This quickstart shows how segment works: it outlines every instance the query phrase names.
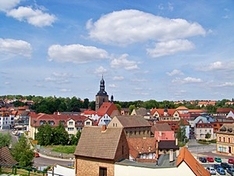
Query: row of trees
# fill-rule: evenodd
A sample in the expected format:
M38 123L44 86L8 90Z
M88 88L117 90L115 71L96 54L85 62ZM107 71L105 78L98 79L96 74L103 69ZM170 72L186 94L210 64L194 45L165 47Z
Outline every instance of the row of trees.
M81 133L79 130L76 135L71 135L70 137L68 133L65 129L64 126L60 123L58 127L52 128L49 124L45 123L47 124L42 125L38 128L38 132L36 135L36 140L37 140L39 145L47 146L48 145L77 145L78 141L80 137Z
M62 112L79 112L81 108L87 109L89 108L93 110L95 110L95 101L89 101L88 97L83 100L74 96L75 97L69 98L70 97L65 98L52 96L48 97L36 96L35 95L31 96L31 95L27 96L15 95L16 96L10 95L8 95L4 96L0 96L0 100L5 98L10 99L17 100L13 103L15 107L22 106L25 104L19 101L22 99L32 100L34 103L30 108L36 112L37 113L41 112L43 113L52 114L57 111ZM188 101L183 101L179 104L174 104L174 102L165 100L163 101L150 100L146 101L140 101L142 100L124 102L120 101L115 101L113 102L117 105L118 109L125 108L129 108L130 113L132 109L143 107L147 109L156 108L163 108L168 107L166 108L172 109L176 108L180 106L185 106L190 109L197 109L201 108L205 109L210 113L215 113L217 108L224 107L229 107L234 108L234 105L226 105L226 102L230 101L234 101L234 99L230 100L226 99L224 99L217 102L215 106L211 105L209 105L205 107L201 107L197 106L199 100L194 101L193 105Z

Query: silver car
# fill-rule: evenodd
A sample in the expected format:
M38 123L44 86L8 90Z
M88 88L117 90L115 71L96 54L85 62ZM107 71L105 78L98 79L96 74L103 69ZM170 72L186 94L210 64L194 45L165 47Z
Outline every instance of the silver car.
M214 168L212 167L207 167L206 169L208 170L211 175L216 175L216 172Z

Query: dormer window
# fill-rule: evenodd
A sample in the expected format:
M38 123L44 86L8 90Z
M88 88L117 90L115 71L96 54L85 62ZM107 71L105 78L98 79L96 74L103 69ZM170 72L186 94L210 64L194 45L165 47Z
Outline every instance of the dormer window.
M40 125L46 124L46 121L44 120L40 120Z
M51 125L55 125L55 122L53 121L49 121L47 122Z

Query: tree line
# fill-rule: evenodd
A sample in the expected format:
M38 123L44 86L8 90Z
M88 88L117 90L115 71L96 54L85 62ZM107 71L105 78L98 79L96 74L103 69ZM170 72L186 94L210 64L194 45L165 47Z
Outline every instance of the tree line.
M90 109L95 110L95 101L91 101L87 98L83 99L76 97L75 96L71 98L67 97L66 98L53 96L46 97L31 95L27 96L17 95L6 95L4 96L0 96L0 100L6 99L4 98L15 100L17 100L12 103L15 107L27 105L27 104L20 101L20 100L24 99L31 100L35 103L29 107L37 113L41 113L52 114L55 112L79 112L83 109ZM144 101L139 100L133 101L114 101L114 102L119 110L122 108L128 108L130 112L134 109L136 109L142 107L147 109L158 108L167 108L172 109L176 108L180 106L185 106L189 109L205 109L210 113L215 113L218 107L219 108L226 108L224 107L234 108L234 105L226 105L226 102L230 101L234 101L234 99L230 100L226 99L225 99L217 101L215 106L211 105L199 107L198 104L199 100L195 100L192 104L190 101L183 100L180 104L176 104L172 101L165 100L163 101L150 100Z

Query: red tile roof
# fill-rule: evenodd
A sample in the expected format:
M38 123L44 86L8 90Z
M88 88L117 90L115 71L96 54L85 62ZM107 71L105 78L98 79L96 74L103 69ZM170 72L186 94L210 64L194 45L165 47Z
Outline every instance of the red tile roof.
M114 110L118 110L114 103L110 102L104 102L98 110L97 113L99 116L102 116L106 114L109 116L111 116L111 115Z
M130 151L130 155L135 158L137 158L138 155L141 154L155 153L156 151L156 140L155 138L151 138L147 137L149 138L143 137L145 138L129 138L127 139Z
M60 122L61 121L65 121L64 126L66 126L66 122L71 119L73 119L75 121L82 121L82 125L85 120L89 119L89 118L85 116L73 115L63 115L51 114L53 115L41 113L38 114L30 113L31 119L31 126L35 127L39 127L41 125L40 122L44 121L48 123L49 121L53 121L54 123L53 127L54 126L58 126Z
M184 148L181 148L179 155L177 159L176 165L177 165L178 168L179 166L182 162L185 162L193 172L196 176L210 176L210 174L204 167L204 166L199 163L193 156L186 147L182 147Z

